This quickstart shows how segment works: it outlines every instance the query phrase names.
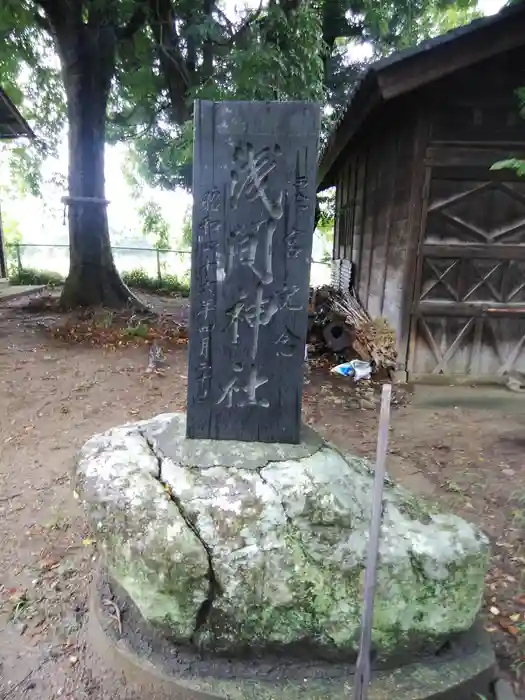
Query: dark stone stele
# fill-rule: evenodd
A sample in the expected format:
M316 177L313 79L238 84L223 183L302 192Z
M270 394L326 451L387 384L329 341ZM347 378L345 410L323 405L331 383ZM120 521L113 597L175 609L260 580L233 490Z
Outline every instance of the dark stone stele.
M297 102L221 102L197 101L195 107L195 138L193 188L193 231L187 415L187 437L287 443L300 443L301 409L311 253L314 224L320 109L316 104Z

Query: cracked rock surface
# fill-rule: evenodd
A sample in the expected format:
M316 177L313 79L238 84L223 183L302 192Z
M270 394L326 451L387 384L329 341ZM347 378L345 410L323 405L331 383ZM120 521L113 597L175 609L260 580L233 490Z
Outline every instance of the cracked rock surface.
M185 414L163 414L153 419L118 427L92 438L82 449L77 466L77 489L88 510L111 573L137 605L143 616L178 643L194 644L214 652L231 654L300 647L324 656L353 653L357 651L373 480L367 460L343 454L306 428L302 445L272 445L206 440L185 440ZM479 610L489 552L486 536L458 517L434 511L389 482L386 487L377 581L373 641L381 657L437 646L449 635L470 628Z

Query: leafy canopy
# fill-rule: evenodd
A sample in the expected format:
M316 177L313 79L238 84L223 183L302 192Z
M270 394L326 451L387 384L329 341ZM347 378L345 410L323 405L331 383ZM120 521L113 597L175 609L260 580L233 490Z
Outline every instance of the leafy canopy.
M472 19L476 12L476 0L268 0L257 7L246 7L234 16L229 11L230 5L220 0L76 0L83 6L83 22L97 21L112 25L119 36L117 59L107 115L107 138L109 142L126 141L130 146L131 164L150 184L171 187L190 184L192 148L192 106L194 98L263 100L308 99L326 104L326 128L342 112L352 86L366 61L352 58L351 47L370 44L373 58L412 44ZM13 167L26 180L32 192L39 192L39 164L45 154L54 152L63 133L67 114L65 95L56 48L43 13L51 6L58 7L64 0L4 0L0 5L0 80L15 102L21 106L40 138L34 149L15 149Z

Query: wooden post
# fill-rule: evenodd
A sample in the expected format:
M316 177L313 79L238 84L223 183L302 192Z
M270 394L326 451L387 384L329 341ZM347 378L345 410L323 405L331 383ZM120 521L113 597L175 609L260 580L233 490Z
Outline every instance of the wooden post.
M1 208L0 211L0 279L8 277L7 264L6 249L4 243L3 230L2 223Z
M160 252L158 248L156 250L157 271L158 283L162 282L161 264L160 257Z
M16 242L15 245L17 264L17 272L19 284L21 282L22 274L23 267L22 266L21 251L19 242Z
M301 408L312 241L314 225L317 156L320 115L319 105L298 102L282 103L231 102L217 103L202 101L195 105L195 139L193 189L193 230L187 422L187 437L294 443L300 442Z
M372 639L372 631L376 576L383 511L383 495L390 424L390 413L392 388L391 384L384 384L382 389L376 457L372 509L364 586L364 595L359 654L356 666L354 700L368 700L368 689L371 677L371 660L370 656Z

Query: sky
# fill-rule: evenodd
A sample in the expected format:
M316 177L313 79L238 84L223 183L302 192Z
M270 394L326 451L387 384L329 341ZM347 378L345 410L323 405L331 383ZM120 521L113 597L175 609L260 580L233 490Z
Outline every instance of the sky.
M49 189L45 195L49 207L43 208L41 202L33 199L20 202L3 202L3 209L19 223L24 242L29 243L67 243L67 227L64 222L60 197L67 193L54 189ZM108 147L106 153L106 195L110 203L108 210L111 228L119 232L129 232L130 236L138 234L138 225L137 204L125 182L122 173L125 151L122 145ZM156 200L161 206L165 217L175 238L181 229L184 215L191 202L191 195L180 189L171 192L148 188L144 193L144 197ZM47 163L46 168L48 175L55 171L67 174L67 144L65 139L57 159ZM505 3L501 0L479 0L478 5L485 14L492 14L498 11ZM227 0L228 13L234 16L239 5L235 0ZM367 49L359 46L355 51L360 56L366 55ZM258 4L258 0L249 0L249 4ZM0 168L0 182L3 176Z
M481 11L487 15L497 13L505 3L498 0L478 0L478 5Z

